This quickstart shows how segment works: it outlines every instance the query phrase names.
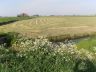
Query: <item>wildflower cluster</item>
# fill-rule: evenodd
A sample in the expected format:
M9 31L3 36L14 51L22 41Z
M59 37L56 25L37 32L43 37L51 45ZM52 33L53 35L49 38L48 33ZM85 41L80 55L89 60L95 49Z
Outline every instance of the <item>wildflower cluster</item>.
M42 37L38 37L38 38L34 40L25 38L17 39L16 42L14 42L13 46L12 44L13 49L17 50L18 52L19 50L18 56L24 57L22 56L27 56L27 54L31 52L31 53L34 52L39 51L39 53L45 54L46 51L47 53L52 55L55 56L58 54L62 55L65 60L65 61L69 61L70 59L70 62L72 58L77 57L74 55L77 55L77 49L76 45L75 45L71 43L66 44L62 43L59 43L59 46L58 44L54 44L44 37L40 36Z

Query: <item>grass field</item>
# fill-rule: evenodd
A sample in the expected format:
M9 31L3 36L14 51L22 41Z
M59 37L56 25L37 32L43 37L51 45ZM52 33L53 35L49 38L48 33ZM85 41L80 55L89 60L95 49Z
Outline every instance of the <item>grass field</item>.
M57 16L59 17L40 17L27 20L18 21L13 23L0 26L0 49L0 72L96 72L96 38L95 36L91 37L88 37L84 39L79 40L76 44L72 42L68 41L63 42L65 41L63 39L72 38L82 37L92 35L96 33L96 24L95 26L96 21L96 17L61 17ZM54 43L56 42L51 42L44 37L40 37L35 39L31 39L38 36L46 36L53 39L54 40L63 40L62 42ZM19 32L17 33L3 33L5 32ZM20 35L23 34L24 36ZM18 34L19 33L21 34ZM26 36L28 37L25 37Z
M16 21L25 20L33 18L34 17L1 17L0 19L0 23L3 23L11 21Z
M5 18L0 18L0 23L5 22L11 21L17 19L14 17L3 17Z
M11 32L13 31L21 33L24 35L26 35L30 37L36 37L40 35L46 36L50 37L49 36L58 38L58 40L60 36L61 39L70 37L72 38L86 36L90 35L96 32L96 17L68 17L58 16L56 17L40 17L28 20L19 21L14 23L2 26L0 26L0 32Z

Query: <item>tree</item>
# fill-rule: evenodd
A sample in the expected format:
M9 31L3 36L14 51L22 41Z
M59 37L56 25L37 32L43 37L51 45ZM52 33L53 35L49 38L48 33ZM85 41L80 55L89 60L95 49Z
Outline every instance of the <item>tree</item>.
M39 15L37 14L32 16L39 17Z
M25 13L20 13L22 14L18 14L17 17L29 17L29 15Z

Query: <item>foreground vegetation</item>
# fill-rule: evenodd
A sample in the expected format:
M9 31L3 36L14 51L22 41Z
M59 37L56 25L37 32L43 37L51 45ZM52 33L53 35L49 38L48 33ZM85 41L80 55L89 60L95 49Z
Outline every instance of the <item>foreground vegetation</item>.
M7 33L9 34L5 34L8 39L8 41L2 45L0 47L0 72L95 72L96 70L96 54L93 52L88 51L85 47L85 49L78 49L76 45L72 43L68 42L64 44L65 43L61 43L55 44L47 40L46 38L42 37L38 37L38 38L34 40L30 38L24 37L20 36L22 35L11 33ZM10 44L7 48L6 44L9 43L10 41Z

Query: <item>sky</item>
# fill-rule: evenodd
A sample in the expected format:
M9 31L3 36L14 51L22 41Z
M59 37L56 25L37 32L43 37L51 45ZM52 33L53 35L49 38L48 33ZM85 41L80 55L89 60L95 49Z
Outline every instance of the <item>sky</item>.
M22 13L26 13L30 15L36 15L34 14L45 15L92 15L96 14L96 0L0 0L0 16L16 16L18 14Z

